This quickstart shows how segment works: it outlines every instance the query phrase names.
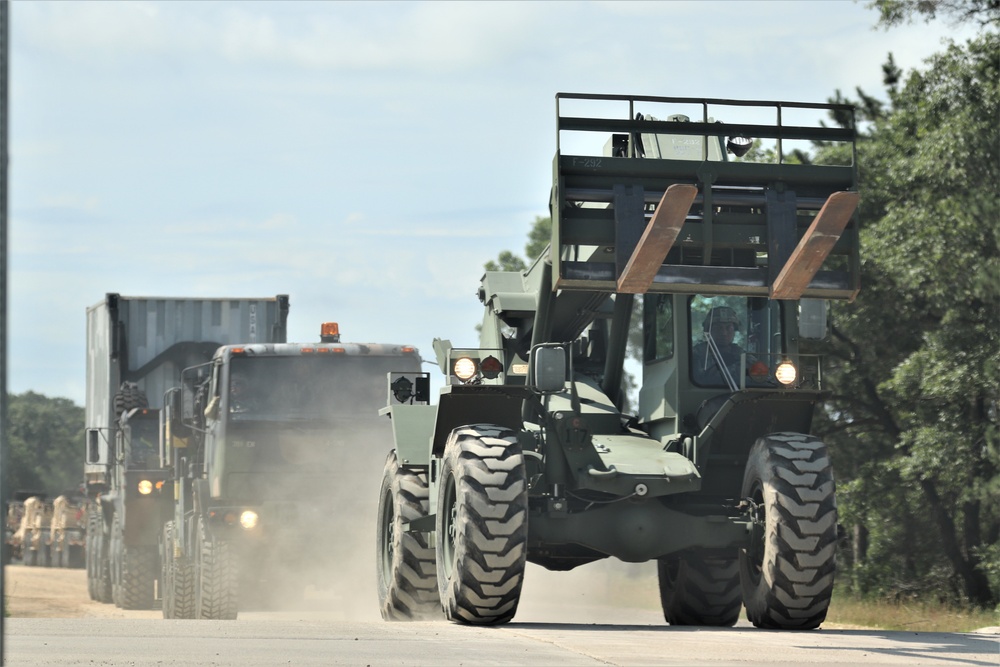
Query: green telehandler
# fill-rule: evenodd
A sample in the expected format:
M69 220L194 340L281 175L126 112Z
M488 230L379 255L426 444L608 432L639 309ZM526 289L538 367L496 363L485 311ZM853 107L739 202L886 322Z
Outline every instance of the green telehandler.
M561 93L556 96L557 142L551 194L551 246L525 272L486 272L477 295L485 307L478 348L459 348L440 338L433 343L446 380L436 404L430 403L427 374L396 378L397 400L382 412L391 418L396 445L386 461L378 514L377 585L382 617L391 620L441 617L467 624L503 624L515 617L527 562L564 571L610 556L626 562L656 561L663 614L669 624L732 626L745 605L748 619L762 629L814 629L826 618L834 582L837 520L834 478L826 446L810 433L813 411L824 395L819 357L802 352L803 342L827 337L827 301L853 299L859 291L855 130L819 123L829 111L853 120L853 108L846 105ZM624 390L630 333L641 320L641 373L637 399ZM838 164L804 164L795 148L814 141L833 146Z

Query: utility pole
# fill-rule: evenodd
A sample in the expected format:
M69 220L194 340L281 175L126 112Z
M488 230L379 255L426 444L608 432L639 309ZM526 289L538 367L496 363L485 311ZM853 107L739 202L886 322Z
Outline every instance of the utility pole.
M3 509L2 520L6 521L7 482L6 477L8 456L7 403L7 360L8 302L8 189L9 67L9 0L0 0L0 505ZM0 612L0 663L4 662L4 616L6 600L3 567L0 565L0 600L4 607ZM5 553L8 548L6 541L0 547Z

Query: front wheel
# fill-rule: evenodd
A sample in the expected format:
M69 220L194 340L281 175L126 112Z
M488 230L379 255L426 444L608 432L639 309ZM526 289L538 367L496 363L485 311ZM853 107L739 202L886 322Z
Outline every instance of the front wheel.
M162 611L164 619L195 619L195 585L193 572L188 555L174 556L178 551L175 547L176 534L175 523L169 520L164 526L161 550Z
M740 552L740 579L748 618L757 628L813 630L824 622L833 590L837 533L837 514L833 473L825 445L813 436L793 433L776 433L758 439L751 451L745 472L742 495L750 504L754 526L750 547Z
M520 596L527 552L527 488L524 458L515 433L506 428L490 425L474 425L455 429L449 436L442 459L436 521L437 575L440 599L447 619L457 622L475 624L499 624L509 622L515 615Z
M404 524L427 516L429 512L429 493L426 472L417 472L400 467L396 453L392 451L388 456L385 464L378 508L376 553L377 585L380 612L384 620L419 620L441 617L434 546L429 537L429 532L409 532Z
M238 612L238 586L239 580L235 556L228 541L215 537L208 532L204 520L198 520L198 541L200 548L197 569L195 611L195 618L215 620L235 620Z

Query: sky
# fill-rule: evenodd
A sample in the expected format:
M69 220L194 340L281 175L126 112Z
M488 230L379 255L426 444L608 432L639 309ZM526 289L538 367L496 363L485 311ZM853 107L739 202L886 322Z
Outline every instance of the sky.
M614 2L55 2L11 2L9 214L9 392L33 391L83 404L85 389L85 310L112 291L130 296L245 298L290 294L289 341L316 341L322 321L338 321L345 341L411 344L431 361L435 336L473 347L483 308L475 296L484 264L506 249L521 254L535 216L546 216L555 143L555 93L564 92L824 102L836 91L882 93L881 66L889 52L905 71L917 68L949 38L971 36L942 22L878 30L876 11L849 0Z

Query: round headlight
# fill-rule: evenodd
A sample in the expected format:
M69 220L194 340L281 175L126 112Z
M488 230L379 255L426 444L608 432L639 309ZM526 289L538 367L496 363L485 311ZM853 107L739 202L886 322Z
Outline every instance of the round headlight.
M796 381L797 373L794 365L790 362L784 360L777 368L775 372L775 376L778 381L785 385L791 385Z
M240 516L240 523L243 528L249 530L257 526L259 519L259 517L257 513L251 510L245 510Z
M153 486L152 482L149 480L141 480L137 486L139 493L143 495L147 495L151 493Z
M474 377L478 370L476 361L468 357L463 357L456 360L453 365L453 371L454 375L464 382L466 382Z

